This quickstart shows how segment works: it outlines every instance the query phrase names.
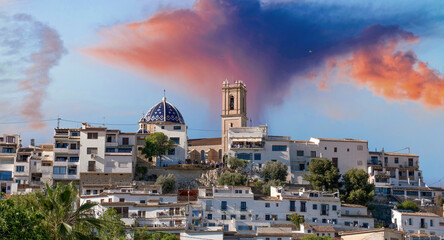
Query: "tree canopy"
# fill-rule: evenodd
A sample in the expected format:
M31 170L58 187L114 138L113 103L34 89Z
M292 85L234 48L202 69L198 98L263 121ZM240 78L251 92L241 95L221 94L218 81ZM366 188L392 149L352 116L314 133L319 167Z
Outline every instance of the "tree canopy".
M312 234L310 235L305 236L301 239L304 240L334 240L334 238L329 236L319 236Z
M125 226L123 222L121 221L121 217L117 212L116 210L112 208L108 208L100 218L103 222L103 224L102 228L98 231L98 235L99 239L108 240L125 240Z
M173 174L169 174L167 175L162 175L158 177L155 183L157 185L161 185L163 194L173 193L175 189L176 180Z
M304 175L304 180L309 181L312 186L317 190L335 191L340 188L340 184L339 180L341 175L339 173L338 169L334 166L330 160L326 159L312 158L307 169L308 169L310 174Z
M262 185L262 193L268 195L270 195L270 187L275 186L284 186L285 184L286 183L280 180L271 180Z
M298 229L300 229L300 225L304 223L305 221L304 217L303 216L296 213L294 213L289 216L290 220L297 228Z
M234 157L230 157L227 161L227 165L228 165L230 169L232 169L236 171L239 171L243 169L247 166L248 162L247 160L241 159Z
M344 190L343 188L342 200L348 203L353 203L357 204L366 205L371 202L374 198L374 185L369 183L368 182L368 174L364 170L360 169L351 169L344 174L343 180Z
M221 185L240 186L242 186L246 184L247 179L246 175L239 173L224 172L219 178L218 180L218 184Z
M168 151L172 151L173 150L175 146L175 142L167 137L164 133L160 132L155 132L157 133L153 133L146 137L145 141L145 145L143 149L142 150L142 154L144 154L146 158L157 157L159 158L159 164L161 167L161 157L167 153Z
M179 238L175 235L171 233L164 232L158 231L160 232L153 232L148 230L144 227L140 229L134 231L134 239L137 240L179 240Z
M411 210L415 212L418 212L419 210L419 208L416 203L415 203L411 201L404 201L404 202L397 204L397 208L400 209L407 210Z
M281 162L267 161L263 166L261 172L261 174L265 181L274 180L276 180L285 181L288 174L287 169L288 171L288 166Z

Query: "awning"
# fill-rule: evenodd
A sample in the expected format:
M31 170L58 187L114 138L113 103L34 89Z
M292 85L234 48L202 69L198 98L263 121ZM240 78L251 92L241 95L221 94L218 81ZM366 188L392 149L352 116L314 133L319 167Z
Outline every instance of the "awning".
M263 141L262 138L232 138L232 141L235 142L261 142Z

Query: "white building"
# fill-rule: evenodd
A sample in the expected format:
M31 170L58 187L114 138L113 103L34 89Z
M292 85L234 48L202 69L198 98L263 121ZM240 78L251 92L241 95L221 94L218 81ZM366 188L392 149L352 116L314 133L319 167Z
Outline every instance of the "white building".
M80 166L80 133L80 129L76 128L56 128L54 131L54 158L52 164L53 169L52 173L52 177L54 181L66 181L79 180L80 178L79 170Z
M441 224L441 222L444 222L443 218L433 213L423 212L417 212L398 210L392 210L392 222L395 226L395 230L396 229L400 231L404 231L410 234L424 234L433 235L444 236L444 228Z
M21 145L21 140L19 135L13 134L4 134L0 139L0 188L1 192L6 193L12 193L17 191L17 183L13 182L14 173L18 172L24 171L26 164L19 165L15 166L17 158L17 152Z
M199 187L198 203L202 206L203 218L200 220L201 226L222 226L225 231L234 231L246 233L254 232L260 227L269 227L273 224L289 224L289 216L293 213L297 213L303 216L306 223L315 225L340 227L354 229L350 226L345 225L347 221L347 215L344 220L341 216L341 203L337 193L333 194L319 191L291 190L286 190L281 187L272 187L270 197L262 197L254 195L249 187L235 186L219 186L215 187ZM373 228L373 218L368 218L365 206L365 210L353 216L355 221L359 221L354 228L355 229ZM194 222L194 226L200 225Z
M141 118L139 122L139 128L137 132L138 135L146 136L152 133L159 132L163 133L176 143L173 150L168 152L159 159L155 158L156 166L161 167L173 164L178 164L185 163L188 152L188 148L187 127L183 118L178 109L174 107L171 103L167 102L165 96L161 102L155 105L148 111L146 115ZM144 146L141 144L140 148Z
M173 194L162 194L160 186L154 185L138 188L131 186L113 186L109 187L96 185L96 186L87 185L83 187L83 191L80 199L80 203L91 202L95 202L99 204L94 209L94 216L99 218L109 208L114 208L121 216L123 222L127 225L133 225L137 223L138 226L145 226L149 228L155 228L161 230L185 230L188 214L188 203L177 203L177 195Z
M80 173L122 174L129 174L133 176L136 160L135 143L136 139L134 133L123 133L118 130L110 130L105 127L94 127L83 123L80 132L80 146L79 150L80 165Z

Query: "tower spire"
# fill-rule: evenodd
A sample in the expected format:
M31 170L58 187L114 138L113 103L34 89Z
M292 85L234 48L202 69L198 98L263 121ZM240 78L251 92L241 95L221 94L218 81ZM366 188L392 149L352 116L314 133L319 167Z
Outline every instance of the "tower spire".
M164 94L162 101L165 102L166 100L166 90L165 89L163 90Z

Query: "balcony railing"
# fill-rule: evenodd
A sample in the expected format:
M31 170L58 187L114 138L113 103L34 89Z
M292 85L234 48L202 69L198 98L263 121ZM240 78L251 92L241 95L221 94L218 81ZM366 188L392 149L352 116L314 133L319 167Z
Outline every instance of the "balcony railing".
M259 144L260 143L256 144L233 144L231 145L231 149L259 149L264 148L264 144Z

